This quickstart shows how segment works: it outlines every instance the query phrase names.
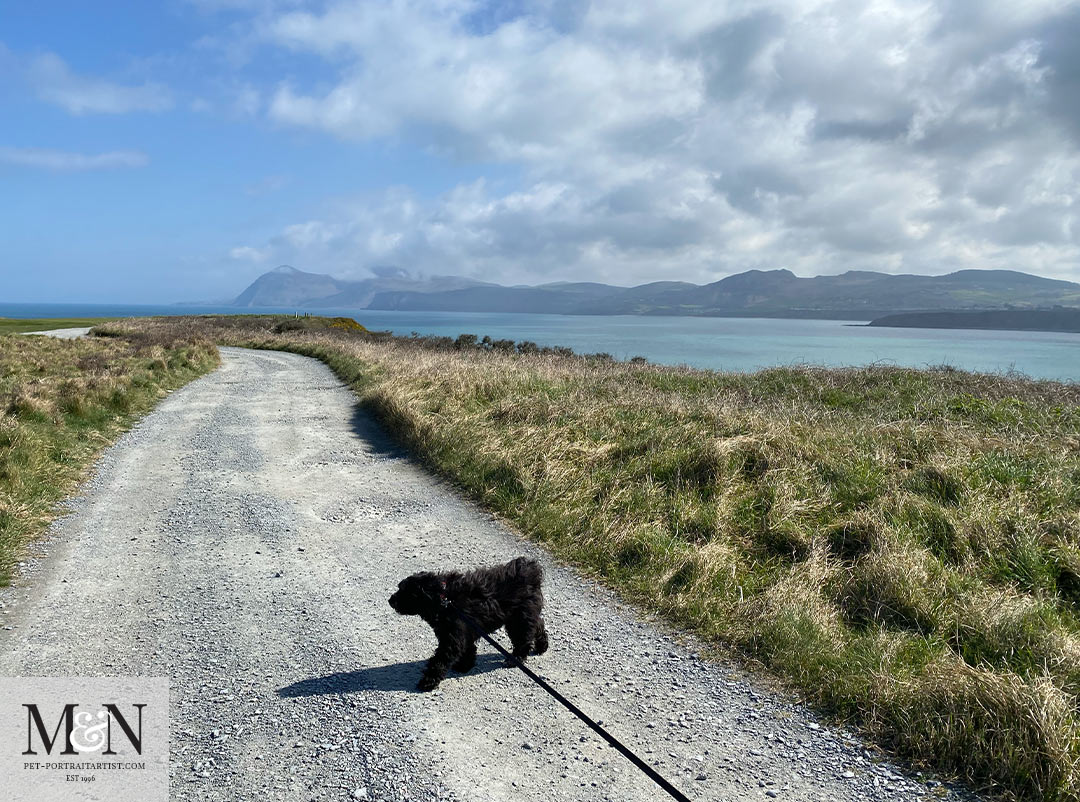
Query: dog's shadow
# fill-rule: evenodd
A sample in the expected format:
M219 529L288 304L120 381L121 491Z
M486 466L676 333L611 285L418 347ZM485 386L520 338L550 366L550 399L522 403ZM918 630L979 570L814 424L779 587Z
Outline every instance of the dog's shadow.
M421 660L366 668L302 680L279 689L277 693L280 697L287 698L349 693L365 690L419 692L416 687L427 660ZM452 681L458 677L487 673L505 666L503 658L495 654L478 655L476 665L464 675L451 671L446 681Z

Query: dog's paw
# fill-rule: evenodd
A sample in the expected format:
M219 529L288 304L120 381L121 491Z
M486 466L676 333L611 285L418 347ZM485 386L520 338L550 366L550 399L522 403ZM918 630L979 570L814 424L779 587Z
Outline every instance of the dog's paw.
M476 661L475 657L468 659L464 659L458 662L453 665L453 670L459 673L468 673L475 665Z
M438 678L423 676L418 683L417 689L422 692L432 691L437 688L440 683Z

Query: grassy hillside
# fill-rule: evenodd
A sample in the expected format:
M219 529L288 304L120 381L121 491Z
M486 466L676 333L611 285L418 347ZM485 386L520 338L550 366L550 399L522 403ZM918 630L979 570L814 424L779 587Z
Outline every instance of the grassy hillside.
M7 584L14 565L30 540L40 534L54 514L56 502L71 492L98 453L151 407L168 391L213 368L218 360L214 346L187 333L172 331L166 335L135 336L129 339L91 338L72 340L0 334L0 584Z
M476 338L401 340L268 317L201 320L202 331L219 342L290 350L323 359L356 391L365 404L423 459L531 536L646 607L764 664L812 702L855 724L886 746L979 785L1028 799L1079 800L1080 598L1080 386L963 373L876 367L855 370L775 369L744 375L624 363L477 343ZM109 324L108 331L171 332L178 320Z

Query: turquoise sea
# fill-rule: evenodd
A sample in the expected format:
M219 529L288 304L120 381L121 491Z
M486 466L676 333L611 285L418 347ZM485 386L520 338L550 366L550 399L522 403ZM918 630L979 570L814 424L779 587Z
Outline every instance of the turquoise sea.
M454 336L465 333L571 347L579 353L606 352L623 359L639 355L655 362L736 371L751 371L764 367L800 364L843 366L875 363L920 367L946 364L966 370L992 372L1018 371L1031 377L1080 382L1080 334L963 330L867 328L862 321L620 316L575 316L524 314L439 312L399 312L333 309L311 310L314 314L351 316L367 327L407 335L412 332ZM293 313L295 309L243 310L232 307L97 305L71 304L0 304L0 317L71 317L164 315L277 311Z

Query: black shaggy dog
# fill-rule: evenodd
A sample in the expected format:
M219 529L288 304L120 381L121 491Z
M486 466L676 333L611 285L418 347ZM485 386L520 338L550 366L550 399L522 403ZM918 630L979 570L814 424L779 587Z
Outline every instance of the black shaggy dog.
M428 662L418 685L420 691L434 690L451 667L458 672L468 672L475 664L477 634L443 602L448 601L458 610L470 617L488 634L504 626L512 643L514 656L524 661L529 654L541 655L548 649L548 640L541 614L543 605L542 585L543 571L537 560L521 557L503 565L477 569L466 573L454 572L442 573L422 572L411 575L399 583L398 589L389 599L390 606L401 615L418 615L431 626L438 640L437 649Z

